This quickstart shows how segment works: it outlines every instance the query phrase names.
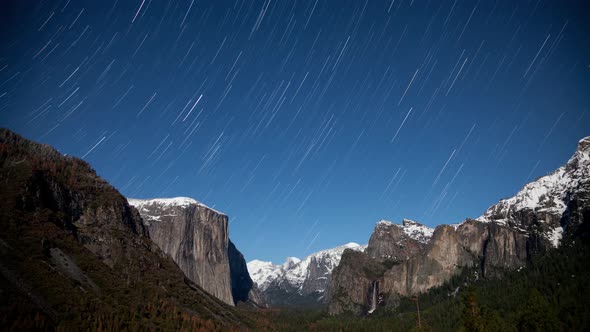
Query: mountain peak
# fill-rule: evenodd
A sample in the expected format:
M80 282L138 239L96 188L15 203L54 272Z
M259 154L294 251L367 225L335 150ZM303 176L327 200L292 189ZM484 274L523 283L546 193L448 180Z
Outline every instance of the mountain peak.
M346 248L354 248L362 246L362 245L359 244L354 242L350 242L346 244L345 244L339 247Z
M590 136L589 136L582 138L578 143L578 150L583 150L587 151L590 150Z
M390 221L384 219L379 221L376 224L377 228L379 226L385 226L385 227L389 226L394 225L394 223Z
M301 261L299 258L295 257L288 257L284 263L283 262L283 266L282 264L283 269L288 269L292 267L296 264L297 264Z
M578 142L578 146L574 154L567 163L567 167L570 168L582 165L586 165L590 164L590 136L588 136L583 138Z

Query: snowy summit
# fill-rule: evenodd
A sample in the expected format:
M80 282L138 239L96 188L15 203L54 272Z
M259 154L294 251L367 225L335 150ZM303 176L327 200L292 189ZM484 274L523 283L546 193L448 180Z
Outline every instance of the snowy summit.
M272 283L277 281L286 282L291 286L301 290L304 283L312 276L310 270L313 265L320 265L325 270L323 275L316 278L327 278L333 269L339 264L341 256L345 249L351 249L359 251L363 251L367 245L360 245L352 242L335 248L323 250L312 254L301 260L294 257L289 257L282 265L276 265L271 262L256 260L251 261L247 263L248 270L252 279L261 290L265 291Z

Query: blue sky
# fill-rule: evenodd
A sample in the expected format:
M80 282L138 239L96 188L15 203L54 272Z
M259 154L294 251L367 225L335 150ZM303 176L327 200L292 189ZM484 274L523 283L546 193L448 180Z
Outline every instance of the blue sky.
M256 258L276 262L349 242L366 243L377 220L410 218L432 226L479 216L489 205L513 194L526 183L559 167L573 154L578 140L590 133L590 31L587 17L588 5L582 1L268 1L154 1L3 1L0 10L0 125L89 161L98 172L127 196L139 198L189 196L230 215L230 236L249 261Z

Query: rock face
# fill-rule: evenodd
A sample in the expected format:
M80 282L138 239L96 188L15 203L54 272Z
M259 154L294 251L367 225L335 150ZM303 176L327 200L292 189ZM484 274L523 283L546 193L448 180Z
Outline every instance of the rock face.
M178 197L178 198L143 200L129 199L129 203L137 209L144 219L151 238L164 252L171 256L188 278L216 297L228 304L234 305L231 288L229 256L228 251L229 246L228 217L190 198Z
M364 253L344 252L339 266L333 271L328 312L335 314L347 312L366 313L371 310L372 291L377 283L380 297L403 295L408 296L424 292L431 288L442 284L466 268L478 268L483 278L499 277L504 271L518 268L524 265L534 256L559 245L562 240L578 236L590 237L590 136L581 140L575 153L567 163L552 173L528 184L514 196L490 207L483 215L476 219L468 219L458 225L439 225L433 232L417 225L413 229L420 229L419 236L411 236L403 230L412 224L405 221L400 226L384 221L378 222Z
M443 225L436 228L431 239L425 247L424 251L413 256L409 259L385 271L382 277L381 290L386 291L394 292L401 295L411 295L425 291L433 286L441 284L453 275L458 267L469 266L472 262L472 257L460 244L458 235L454 228L450 226Z
M326 295L331 279L332 270L337 266L343 253L346 249L356 251L362 251L366 247L353 243L349 243L342 246L321 251L310 255L302 260L290 256L283 265L275 265L270 262L255 260L248 263L248 269L255 283L261 291L267 304L273 307L317 307L324 306L327 302L328 297Z
M228 253L230 268L230 276L232 296L234 303L245 302L260 307L265 307L266 304L262 295L250 277L244 257L241 253L230 240L229 243Z
M49 318L48 330L60 328L71 329L75 326L90 330L101 329L91 323L102 321L113 329L124 328L113 321L105 322L106 317L114 317L127 322L137 315L143 315L165 303L165 307L176 315L170 326L181 327L180 313L188 320L210 319L221 324L234 324L240 322L233 309L210 295L201 288L188 282L180 268L153 243L140 215L115 188L99 177L89 164L79 159L63 155L51 147L30 141L5 129L0 129L0 200L2 204L0 211L0 275L0 293L7 294L9 301L22 304L15 313L0 312L0 316L17 319L31 314ZM4 297L0 297L0 308L9 308ZM150 329L143 323L138 321L137 329ZM77 318L76 325L68 327L67 322Z
M351 312L357 314L365 313L369 311L372 298L372 288L375 280L380 280L386 268L380 261L371 258L366 253L349 250L345 250L342 256L341 262L334 270L332 274L332 279L329 291L329 299L328 310L330 314L338 314L346 312Z
M404 219L401 226L388 221L383 220L377 223L374 231L369 240L366 252L369 256L379 260L392 260L396 261L407 260L409 257L422 250L432 235L433 229L411 220Z
M191 198L178 197L176 198L162 198L146 200L134 199L129 199L129 203L137 209L143 218L150 236L155 243L176 262L188 278L216 297L228 304L233 305L240 301L249 301L248 294L252 291L252 298L257 295L247 270L245 261L242 255L229 239L227 216Z

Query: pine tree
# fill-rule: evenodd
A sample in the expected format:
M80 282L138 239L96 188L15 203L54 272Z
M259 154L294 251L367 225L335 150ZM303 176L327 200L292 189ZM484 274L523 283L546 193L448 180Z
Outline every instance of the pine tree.
M517 325L519 331L555 331L559 330L559 322L555 312L549 303L536 288L532 288L530 292L527 300L518 312Z
M463 322L462 330L468 332L481 332L486 331L483 320L481 314L481 309L477 303L474 291L470 290L464 298L464 305L462 318Z

